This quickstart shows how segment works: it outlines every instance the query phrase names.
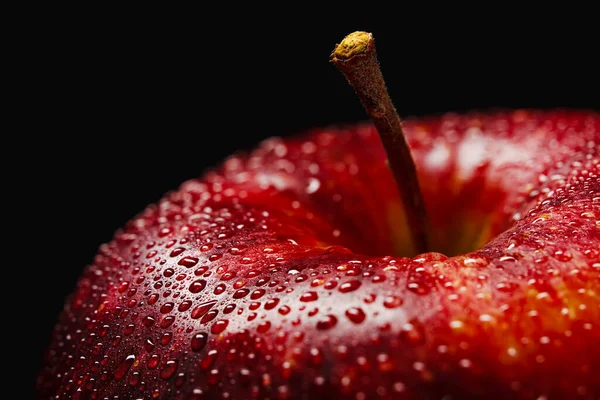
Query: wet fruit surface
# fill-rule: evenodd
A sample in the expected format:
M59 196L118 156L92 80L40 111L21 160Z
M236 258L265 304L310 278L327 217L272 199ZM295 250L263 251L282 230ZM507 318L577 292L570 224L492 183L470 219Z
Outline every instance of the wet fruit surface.
M313 132L301 139L267 141L249 155L230 157L219 169L186 183L143 212L115 234L114 240L101 246L92 266L86 268L60 319L38 383L40 398L109 399L117 398L178 399L227 398L311 399L324 397L356 399L569 398L596 399L600 396L600 243L600 116L583 112L540 113L520 111L493 115L476 114L406 121L405 126L418 168L432 224L432 252L413 256L396 190L375 131L368 125L346 129Z

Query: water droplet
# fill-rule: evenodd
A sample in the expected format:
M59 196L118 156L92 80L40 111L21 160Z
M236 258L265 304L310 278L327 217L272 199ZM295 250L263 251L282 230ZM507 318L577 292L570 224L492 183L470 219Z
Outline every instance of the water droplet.
M316 325L317 329L321 330L325 330L333 328L337 323L337 319L335 316L331 315L326 315L318 321Z
M155 293L155 294L150 295L148 299L148 304L151 305L155 304L159 297L159 295Z
M496 285L496 289L501 292L510 292L514 290L519 286L515 284L510 282L501 282Z
M160 322L159 326L162 328L167 328L172 325L175 320L175 317L173 316L167 316Z
M243 289L239 289L233 294L233 298L238 299L242 298L249 294L250 292L250 290L245 288Z
M191 343L191 347L193 351L198 352L202 350L206 344L208 338L208 334L204 333L198 333L192 338Z
M175 386L179 388L180 387L184 384L185 380L185 373L182 372L177 375L175 382Z
M250 298L253 300L259 299L259 298L263 296L266 292L264 289L257 289L251 294Z
M219 311L217 310L212 310L210 311L204 315L200 321L202 323L207 323L211 321L217 316Z
M357 280L353 280L344 283L340 285L339 290L340 292L345 293L351 292L358 289L361 285L361 282Z
M198 258L192 257L186 256L188 257L183 257L180 261L179 259L178 265L185 266L183 267L189 268L194 267L198 262L199 261Z
M356 323L361 323L365 320L366 316L363 310L360 308L352 307L354 308L349 308L345 313L348 319L353 322Z
M185 248L181 247L179 247L174 249L173 249L170 254L170 257L175 257L181 254L185 251Z
M263 333L267 332L270 328L271 327L271 323L268 321L263 321L258 325L257 330L257 332L262 333Z
M376 299L376 295L374 294L367 294L363 299L363 300L366 304L370 304L374 302Z
M558 250L554 252L554 258L560 261L565 262L566 262L572 259L572 254L568 251Z
M191 315L190 315L192 319L197 319L205 315L217 302L216 300L212 300L212 301L205 302L199 305L192 310Z
M464 323L462 321L458 320L452 320L449 324L450 328L451 328L454 330L459 330L463 328L464 327Z
M229 313L233 312L236 307L236 305L234 304L229 304L223 309L223 313L225 314L229 314Z
M236 273L234 272L227 272L223 274L220 279L223 281L227 281L233 279L236 275Z
M140 381L141 376L139 372L137 371L133 371L128 380L128 384L129 382L130 386L134 386L134 387L138 385Z
M213 325L211 329L211 332L214 334L218 334L222 333L225 330L228 325L229 321L227 320L217 320Z
M220 284L216 286L213 292L215 295L219 295L225 292L226 288L225 284Z
M119 365L115 371L114 376L114 378L118 381L122 379L129 370L135 360L135 355L128 355Z
M166 314L172 311L174 307L174 303L172 302L167 302L161 306L160 311L161 313Z
M381 372L387 372L392 370L393 368L393 364L390 360L389 354L385 353L379 353L376 358L378 365L378 367Z
M160 359L159 355L157 355L155 354L150 357L147 362L147 365L149 369L153 369L157 367Z
M423 286L416 282L409 282L407 285L407 289L417 294L425 294L428 292L426 288L423 287Z
M195 281L190 284L189 289L190 292L195 294L198 293L203 290L206 286L206 281L202 279L200 279Z
M321 351L317 348L314 348L314 347L309 350L311 362L313 365L318 366L322 364L323 360L323 356ZM326 329L330 329L328 328L323 328ZM332 324L335 325L335 324L336 323Z
M284 305L278 309L278 312L282 315L286 315L291 311L290 307Z
M200 365L202 369L207 370L211 368L216 360L219 354L220 353L216 350L210 350L207 354L205 358L200 362Z
M172 333L168 332L161 337L161 343L163 346L169 344L172 338Z
M393 391L397 393L401 393L405 391L406 387L404 383L400 382L395 382L392 387Z
M400 335L403 341L412 345L425 344L425 332L424 328L421 323L416 320L411 320L413 321L408 322L403 325L401 330Z
M395 308L400 306L403 304L403 300L399 297L394 295L390 295L390 296L385 297L383 303L384 307L389 308Z
M312 282L311 280L311 285L312 287L316 287L321 285L326 281L322 278L315 278Z
M256 286L262 286L266 284L269 280L268 278L264 277L260 278L256 283Z
M178 363L176 360L168 360L163 367L160 372L160 377L165 380L166 380L172 377L177 369Z
M305 302L310 302L318 300L318 296L316 292L312 291L310 291L302 294L300 298L300 301Z
M188 300L184 300L178 307L178 311L182 312L186 311L191 307L192 303L192 301Z
M155 318L151 316L145 316L142 320L142 324L147 327L149 327L153 326L155 322Z
M332 290L337 286L338 282L334 280L331 280L326 283L325 282L324 288L327 290Z
M145 351L149 353L153 351L155 347L155 345L153 342L149 337L144 344Z
M213 255L209 256L209 261L213 262L216 261L222 257L222 255L220 254L211 254Z
M266 302L264 307L266 310L270 310L274 308L279 304L280 300L277 298L273 299L271 299Z

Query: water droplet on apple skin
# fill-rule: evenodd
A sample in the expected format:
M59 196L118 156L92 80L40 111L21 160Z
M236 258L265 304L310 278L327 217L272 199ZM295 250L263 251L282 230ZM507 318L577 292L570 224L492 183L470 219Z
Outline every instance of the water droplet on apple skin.
M316 327L319 330L328 330L332 329L336 325L338 321L337 319L338 318L333 315L327 315L323 317L317 322Z
M366 319L366 315L362 309L357 307L353 307L346 310L345 314L349 320L356 324L360 324L361 323Z
M115 380L119 381L120 380L125 376L133 364L135 360L135 355L128 355L119 365L116 369L114 375Z
M352 292L356 290L361 286L361 282L357 280L353 280L344 283L339 286L338 290L343 293L347 293Z

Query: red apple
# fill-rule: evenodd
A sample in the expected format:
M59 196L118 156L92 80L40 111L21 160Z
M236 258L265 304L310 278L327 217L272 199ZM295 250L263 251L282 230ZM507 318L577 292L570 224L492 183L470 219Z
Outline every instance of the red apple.
M366 399L449 399L480 398L559 399L600 397L600 114L583 110L519 110L407 119L403 128L418 171L418 179L429 219L427 252L416 255L402 200L377 130L371 123L310 131L296 138L267 140L251 153L232 156L218 168L184 184L126 224L110 242L101 246L92 266L86 268L59 321L38 384L39 399L206 399L300 399L331 398Z

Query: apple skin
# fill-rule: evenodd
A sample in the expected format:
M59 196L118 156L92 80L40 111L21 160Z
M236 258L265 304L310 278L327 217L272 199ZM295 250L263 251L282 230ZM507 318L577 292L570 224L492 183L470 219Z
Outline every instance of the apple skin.
M369 124L314 130L294 139L269 139L248 155L236 155L202 177L187 182L127 223L110 242L101 246L91 266L86 267L57 324L38 383L39 399L149 398L172 399L305 399L324 398L373 399L508 398L531 399L600 398L600 231L600 115L586 110L519 110L407 119L403 125L416 163L431 222L432 252L403 258L412 251L395 185L375 130Z

